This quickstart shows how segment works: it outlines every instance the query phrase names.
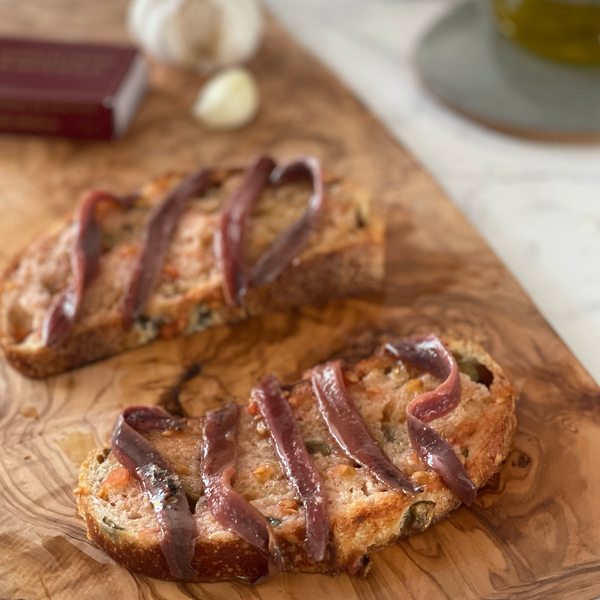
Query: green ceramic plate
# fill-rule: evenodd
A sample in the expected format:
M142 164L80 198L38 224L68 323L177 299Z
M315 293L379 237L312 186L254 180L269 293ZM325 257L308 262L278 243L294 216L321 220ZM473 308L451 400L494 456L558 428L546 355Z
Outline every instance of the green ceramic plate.
M514 134L549 139L575 139L600 138L600 67L575 65L546 59L533 53L497 32L485 1L475 0L462 5L437 23L421 42L416 55L417 66L427 86L444 102L456 110L486 125Z

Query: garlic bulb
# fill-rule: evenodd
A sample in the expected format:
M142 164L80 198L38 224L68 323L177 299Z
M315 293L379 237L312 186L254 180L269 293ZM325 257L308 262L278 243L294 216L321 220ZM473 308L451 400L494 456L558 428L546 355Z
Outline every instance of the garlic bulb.
M259 103L259 93L254 77L246 68L238 67L232 67L224 70L211 77L202 88L192 110L192 114L206 126L215 129L234 129L244 126L252 120L258 111Z
M132 0L128 14L128 25L131 36L142 48L159 60L207 72L226 66L242 63L251 58L258 49L262 32L262 14L256 0Z

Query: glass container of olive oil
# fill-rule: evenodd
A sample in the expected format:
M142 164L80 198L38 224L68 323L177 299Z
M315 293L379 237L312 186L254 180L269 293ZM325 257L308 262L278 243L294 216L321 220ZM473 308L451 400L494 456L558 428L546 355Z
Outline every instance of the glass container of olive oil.
M514 39L533 51L551 58L581 63L600 64L600 0L493 0L499 28L506 35Z

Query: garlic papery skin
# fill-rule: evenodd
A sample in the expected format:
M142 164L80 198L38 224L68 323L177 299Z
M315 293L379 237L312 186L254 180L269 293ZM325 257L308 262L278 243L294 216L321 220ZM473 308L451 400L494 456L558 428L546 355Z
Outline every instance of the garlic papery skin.
M261 41L263 25L262 12L256 0L132 0L128 14L128 26L130 34L137 44L159 61L175 64L207 73L222 67L239 64L248 60L256 53Z
M237 129L249 123L255 116L259 107L259 91L254 77L245 67L234 67L223 70L211 77L202 88L192 110L192 115L207 127L213 129Z

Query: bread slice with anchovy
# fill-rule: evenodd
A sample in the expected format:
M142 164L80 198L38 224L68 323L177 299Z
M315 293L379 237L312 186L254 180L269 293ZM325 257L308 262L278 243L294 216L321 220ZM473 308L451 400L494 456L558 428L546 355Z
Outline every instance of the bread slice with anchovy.
M72 330L64 342L54 348L45 344L42 335L44 319L53 301L71 282L70 252L76 228L71 220L42 235L16 257L2 279L0 293L0 343L8 360L16 369L31 377L45 377L113 355L160 338L191 334L215 326L233 323L251 316L378 289L384 273L384 231L382 221L373 212L369 194L354 183L325 174L325 200L322 214L304 249L274 281L247 290L242 307L229 304L224 301L222 271L215 256L214 235L219 226L221 209L242 179L242 169L213 171L211 185L203 194L194 196L177 221L157 285L141 315L130 328L124 328L120 301L141 243L141 234L150 213L183 178L181 174L167 175L145 186L129 210L108 203L97 207L95 214L101 231L103 246L97 273L86 287L81 308ZM302 215L312 190L309 182L297 181L283 185L266 187L252 212L246 248L246 260L251 266L273 241Z
M419 459L408 438L406 419L407 405L418 396L439 386L441 379L381 351L342 370L346 389L377 443L395 465L423 490L416 494L391 490L345 455L332 436L320 412L310 381L304 379L285 392L309 453L325 487L333 539L323 561L311 561L304 551L305 525L304 507L283 471L266 428L252 403L240 412L237 436L238 459L232 487L269 519L283 554L285 571L337 574L347 571L365 576L369 565L368 555L402 538L424 530L461 504L437 473ZM161 531L154 509L135 478L117 462L109 446L96 449L82 465L77 491L79 512L86 522L89 537L105 552L132 571L162 579L173 580L160 547ZM507 456L515 427L515 393L499 366L475 343L445 339L445 345L458 361L462 393L459 405L450 413L429 423L452 447L476 488L481 488ZM180 430L147 431L143 434L173 466L189 498L198 533L192 565L198 582L238 580L252 583L267 573L267 560L261 553L219 524L208 510L201 478L202 417L188 418Z

